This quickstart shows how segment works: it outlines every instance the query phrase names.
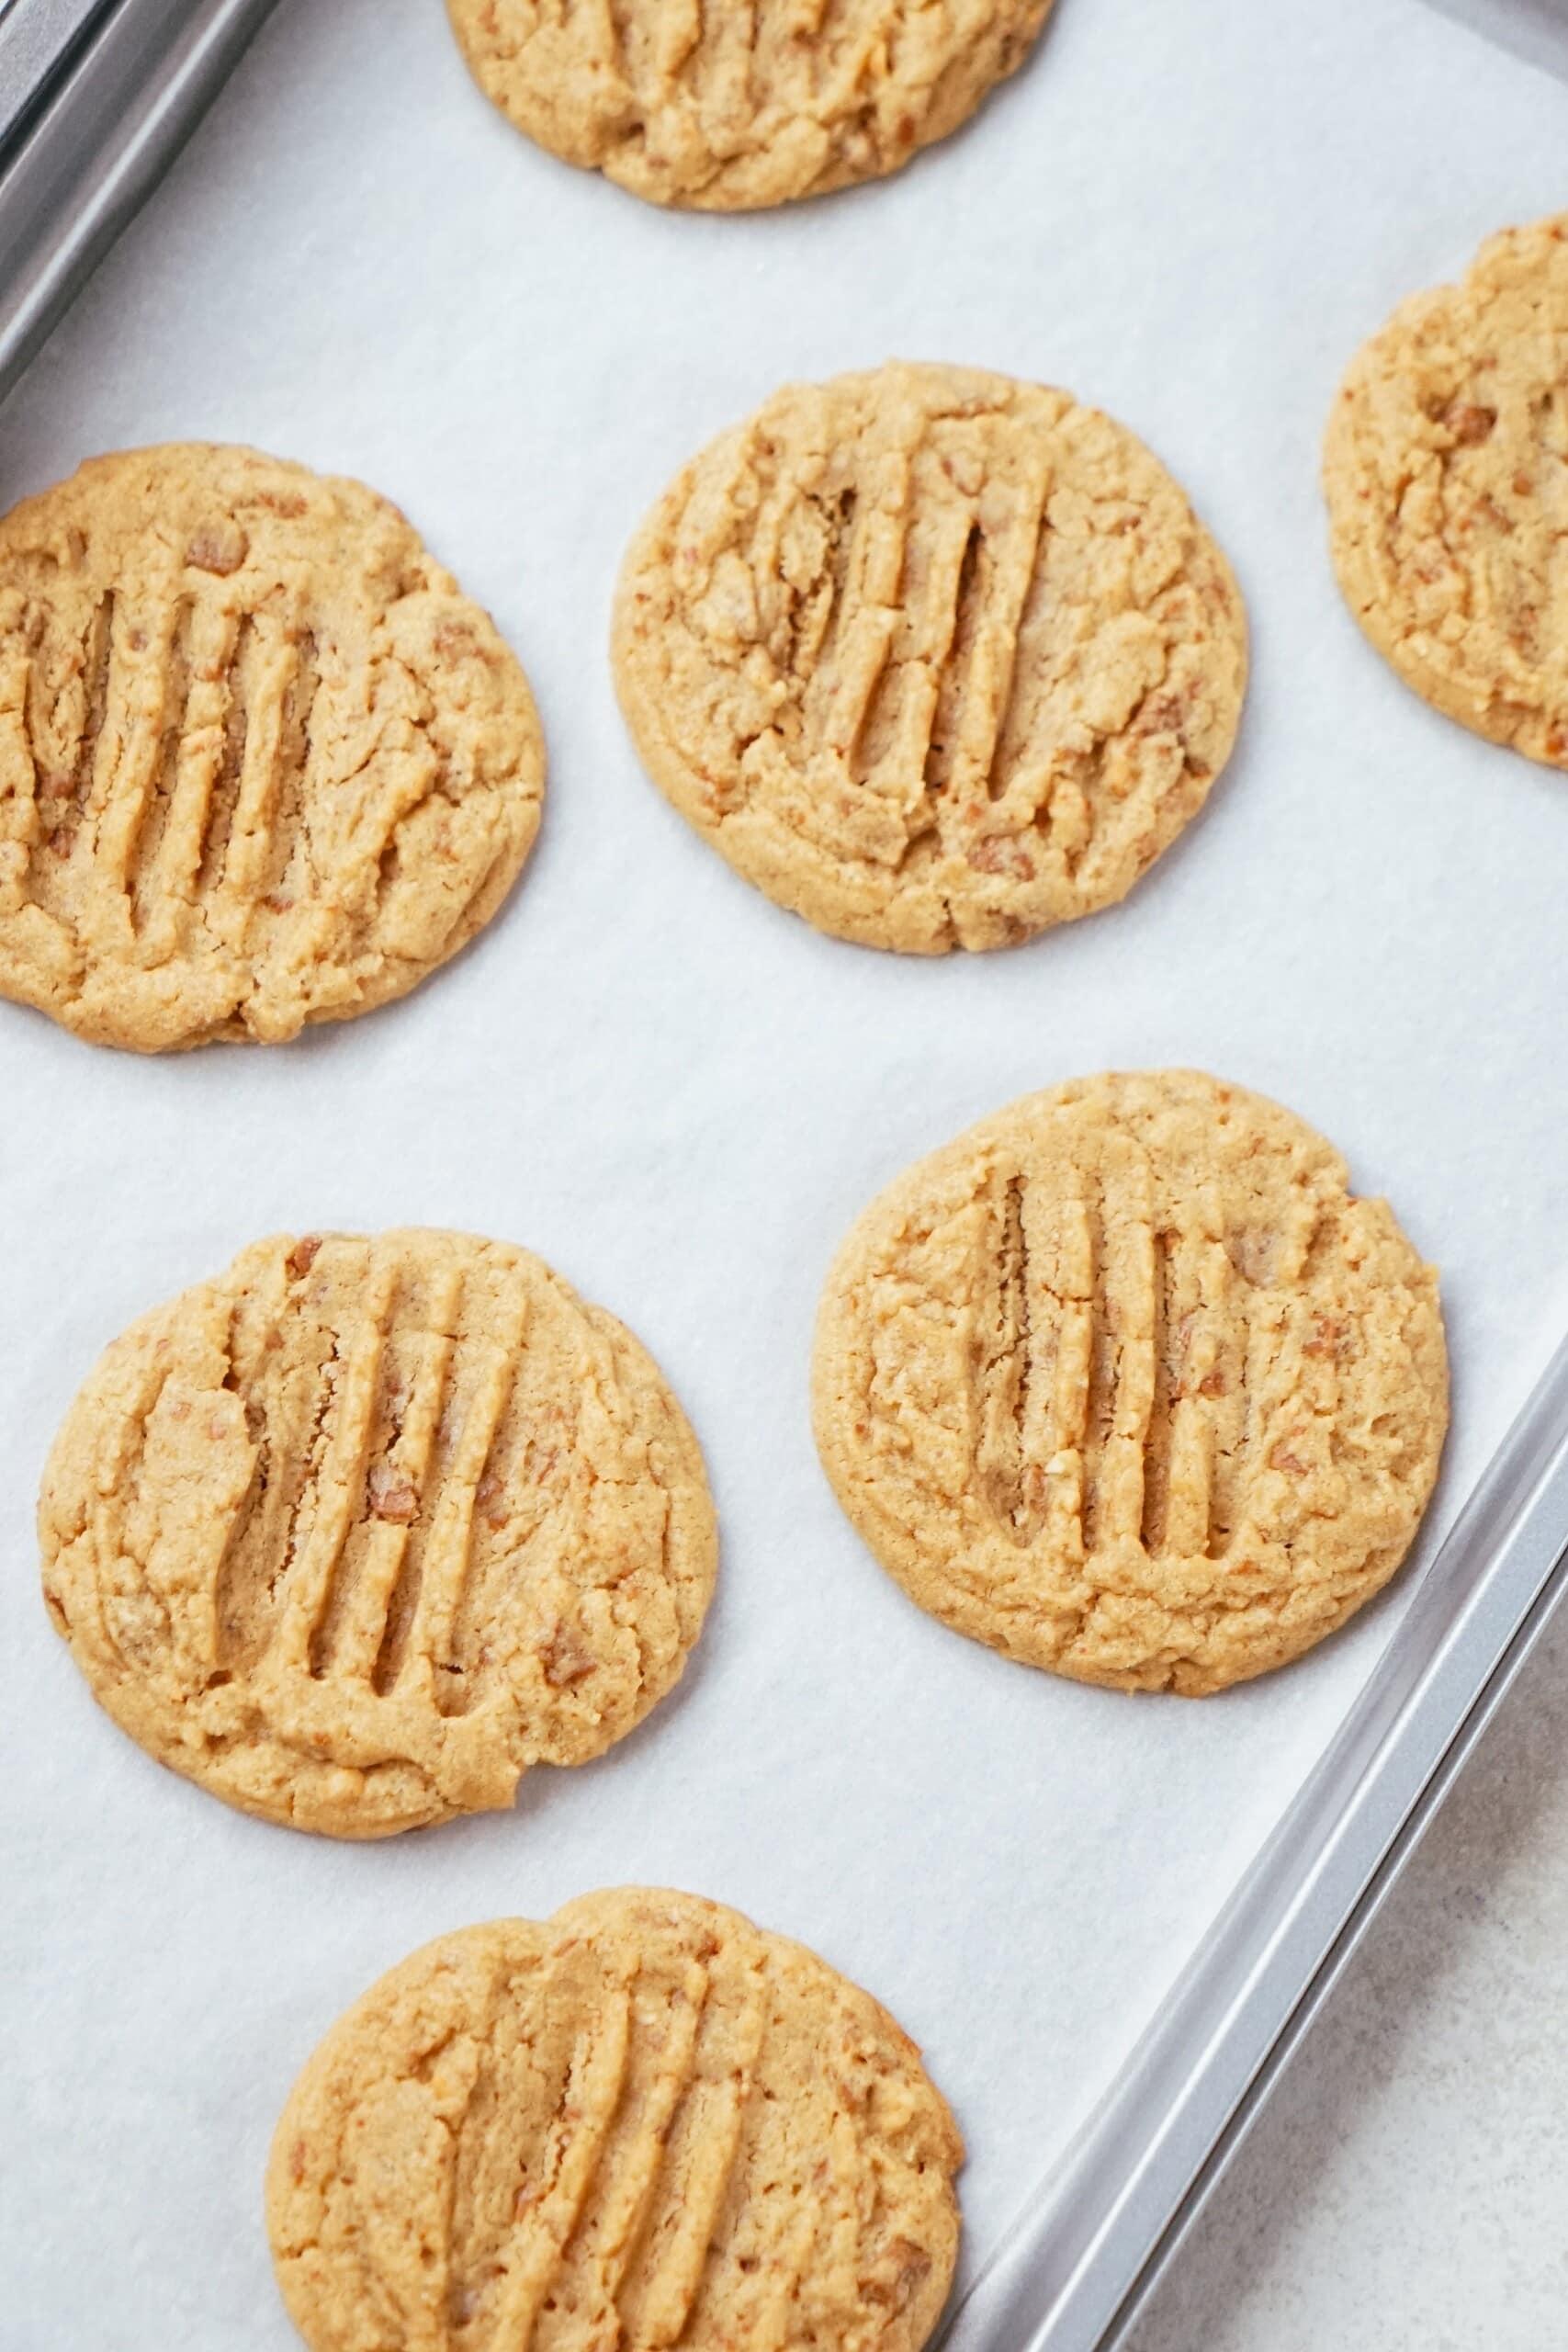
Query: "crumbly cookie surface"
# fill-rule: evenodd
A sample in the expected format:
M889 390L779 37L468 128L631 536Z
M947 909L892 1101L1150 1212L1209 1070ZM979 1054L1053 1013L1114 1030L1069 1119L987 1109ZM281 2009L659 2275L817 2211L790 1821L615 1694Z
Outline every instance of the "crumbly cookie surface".
M267 2212L275 2260L288 2311L313 2352L644 2352L676 2344L701 2352L918 2352L937 2321L953 2269L959 2225L952 2178L964 2156L957 2129L908 2040L878 2004L801 1946L758 1929L734 1912L689 1895L627 1888L578 1899L543 1925L510 1919L445 1937L387 1974L333 2027L306 2066L278 2122L268 2175Z
M226 1272L141 1319L108 1348L71 1408L48 1462L39 1512L45 1599L100 1703L151 1754L244 1811L324 1834L367 1838L509 1803L528 1766L587 1761L628 1732L675 1683L699 1632L716 1576L716 1527L698 1445L658 1369L630 1333L522 1250L456 1234L410 1229L376 1236L281 1237L247 1248Z
M527 135L570 163L598 170L638 197L662 205L715 210L755 209L883 176L957 128L1024 59L1044 23L1052 0L776 0L766 7L703 6L703 0L615 0L615 5L541 6L538 0L447 0L455 31L481 89Z
M1130 432L1063 393L970 369L893 364L873 372L786 389L688 465L646 522L626 555L616 604L613 652L622 704L645 766L677 808L749 881L822 930L868 945L929 954L1005 945L1120 899L1201 808L1233 746L1245 685L1247 645L1241 601L1227 564L1172 479Z
M353 1016L403 993L467 943L495 912L525 862L538 827L544 780L543 740L525 676L488 617L432 559L399 512L371 491L242 448L187 444L106 456L0 521L0 993L37 1007L91 1041L148 1052L190 1046L216 1037L286 1041L309 1023Z
M1410 299L1354 358L1337 398L1325 442L1325 476L1333 557L1344 594L1365 633L1410 686L1439 710L1480 734L1545 763L1568 770L1568 213L1491 238L1462 281Z
M1021 1100L906 1172L860 1218L831 1272L819 1311L813 1406L821 1458L845 1510L879 1560L922 1606L957 1629L1019 1659L1113 1687L1207 1693L1282 1664L1332 1632L1391 1577L1410 1545L1434 1483L1448 1417L1446 1352L1437 1285L1382 1202L1356 1199L1334 1149L1278 1105L1199 1073L1171 1071L1096 1077Z

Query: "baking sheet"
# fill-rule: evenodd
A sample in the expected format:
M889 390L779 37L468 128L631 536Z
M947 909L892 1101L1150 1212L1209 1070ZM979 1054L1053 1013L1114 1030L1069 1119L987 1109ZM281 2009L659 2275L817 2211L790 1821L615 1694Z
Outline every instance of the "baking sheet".
M1568 79L1568 0L1432 0L1456 20L1466 23L1534 62Z
M664 217L532 150L472 92L435 0L286 0L165 187L0 413L0 494L9 503L99 447L178 435L240 438L371 481L398 499L517 646L539 691L554 765L543 845L512 907L472 952L404 1006L288 1048L135 1063L0 1007L0 1215L6 1261L0 1538L10 1568L3 1746L8 2055L0 2345L286 2352L257 2208L266 2137L293 2072L327 2022L378 1970L434 1932L624 1879L692 1885L805 1939L877 1991L922 2042L969 2135L967 2265L976 2265L1111 2075L1365 1677L1408 1586L1288 1674L1202 1705L1084 1691L1009 1665L922 1618L858 1547L815 1466L804 1389L815 1293L843 1226L903 1163L1021 1091L1102 1066L1193 1060L1279 1095L1330 1134L1444 1269L1459 1419L1432 1534L1482 1466L1568 1317L1558 1035L1567 974L1564 785L1426 713L1364 648L1331 585L1315 483L1317 435L1342 363L1401 294L1460 268L1482 233L1563 203L1562 87L1411 0L1240 10L1224 0L1065 0L1037 58L967 134L886 186L756 220ZM35 1598L30 1503L51 1430L94 1353L130 1317L275 1227L457 1225L527 1241L638 1329L675 1381L705 1444L725 1527L722 1597L682 1690L599 1766L525 1781L516 1813L355 1850L243 1821L142 1758L95 1709ZM624 536L680 460L778 383L896 353L989 364L1069 385L1140 429L1184 481L1236 563L1255 622L1256 683L1240 751L1204 817L1123 908L1006 956L919 965L820 940L728 875L641 779L615 713L603 651L608 594Z

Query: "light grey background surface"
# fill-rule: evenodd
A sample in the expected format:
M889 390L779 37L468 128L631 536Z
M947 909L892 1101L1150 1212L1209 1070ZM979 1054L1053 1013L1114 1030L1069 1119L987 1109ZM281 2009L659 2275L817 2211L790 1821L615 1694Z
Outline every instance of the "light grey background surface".
M1129 2352L1317 2352L1346 2344L1371 2352L1551 2352L1562 2343L1568 2300L1568 2013L1562 1992L1568 1938L1568 1623L1560 1620L1548 1635L1237 2159L1125 2348Z
M1289 1674L1200 1707L1079 1690L1007 1665L916 1613L859 1550L814 1465L804 1377L817 1285L847 1220L908 1159L1022 1090L1097 1067L1190 1059L1280 1095L1329 1133L1445 1270L1460 1416L1438 1518L1482 1465L1568 1314L1559 1076L1568 802L1562 784L1428 715L1382 669L1337 604L1324 550L1316 443L1340 367L1398 297L1461 266L1486 230L1562 204L1562 89L1412 1L1065 1L1038 56L966 134L886 187L751 221L664 217L530 149L471 91L435 0L286 0L190 153L0 414L0 495L9 502L105 446L184 435L239 438L367 478L397 497L518 647L539 692L553 762L543 846L513 906L477 948L404 1006L288 1048L137 1064L0 1007L0 1224L6 1263L0 1509L10 1683L0 1723L9 1999L0 2339L6 2352L285 2352L257 2211L266 2135L294 2068L348 1997L423 1938L627 1878L696 1886L804 1938L877 1990L923 2043L969 2134L970 2259L983 2253L1112 2070L1367 1672L1401 1595ZM248 1824L143 1760L94 1709L36 1600L30 1501L51 1429L97 1348L134 1314L275 1227L404 1220L461 1225L527 1241L641 1332L680 1388L710 1455L726 1534L722 1599L682 1691L601 1766L526 1783L516 1814L354 1850ZM603 652L608 594L626 534L678 462L778 382L893 354L976 361L1068 384L1139 428L1187 484L1235 560L1255 620L1256 684L1239 754L1204 818L1122 909L1008 956L920 966L819 940L732 878L642 782L615 718ZM1400 2345L1405 2282L1392 2245L1359 2340ZM1277 2343L1238 2312L1227 2347Z

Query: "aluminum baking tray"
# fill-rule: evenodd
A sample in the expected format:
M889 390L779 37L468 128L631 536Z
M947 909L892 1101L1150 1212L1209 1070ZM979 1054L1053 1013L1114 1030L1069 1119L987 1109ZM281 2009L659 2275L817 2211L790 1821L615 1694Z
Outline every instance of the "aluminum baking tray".
M142 1068L82 1050L19 1013L0 1023L0 1210L34 1242L14 1302L20 1383L4 1466L18 1491L93 1346L263 1222L405 1214L516 1232L649 1331L689 1395L719 1479L734 1582L689 1694L573 1792L525 1793L518 1824L482 1823L369 1858L234 1825L122 1751L48 1648L39 1611L17 1625L57 1756L17 1777L8 1838L29 1894L12 1908L27 2047L16 2114L36 2182L6 2282L18 2345L79 2343L112 2306L127 2346L285 2344L282 2316L256 2330L257 2250L224 2259L260 2132L318 2024L416 1934L619 1875L681 1877L822 1943L908 2018L965 2117L983 2193L947 2340L954 2352L1093 2352L1119 2341L1545 1623L1568 1575L1568 1348L1502 1431L1564 1319L1552 1015L1568 967L1549 865L1563 836L1551 786L1420 712L1353 640L1321 564L1310 481L1314 401L1393 298L1458 265L1486 229L1551 202L1547 85L1394 0L1337 36L1303 0L1278 12L1290 98L1260 53L1218 60L1221 0L1183 0L1152 34L1130 0L1065 0L1043 56L967 136L887 187L756 222L669 221L525 149L468 91L432 0L282 0L254 59L233 71L275 0L10 0L0 7L0 469L10 497L105 442L210 430L367 473L406 502L537 668L564 801L596 759L614 770L526 883L502 936L398 1012L281 1055ZM1268 1087L1320 1120L1450 1263L1459 1423L1429 1545L1387 1600L1314 1661L1203 1711L1066 1691L970 1652L885 1594L779 1429L816 1283L841 1221L886 1173L1009 1092L1102 1061L1181 1057ZM1238 554L1260 640L1259 684L1237 772L1201 826L1125 910L1013 957L919 971L811 940L708 868L638 787L610 725L573 711L608 699L597 642L607 555L671 464L781 376L874 358L885 329L913 348L1062 377L1150 433ZM1293 310L1284 213L1332 123L1351 200L1320 201L1324 252L1351 287L1292 348L1314 396L1291 405L1258 353L1258 318ZM1308 738L1401 805L1376 817L1342 795L1333 822L1365 829L1360 871L1310 879L1327 836L1268 775L1305 682L1351 723ZM187 1991L224 2011L254 2084L245 2105L203 2100L185 2067L149 2096L160 2052L188 2038ZM531 1159L494 1028L531 1011L577 1072L539 1091L559 1148ZM1365 93L1377 64L1448 100L1457 185L1429 203L1414 140ZM1419 809L1453 855L1446 899L1406 873L1425 938L1367 878ZM747 1329L786 1366L750 1409L723 1399L729 1296L762 1261ZM232 74L214 119L43 356L27 363ZM628 927L650 963L646 1001L570 979ZM1083 2004L1087 2031L1042 2030L1056 2098L1014 2045L1034 2001ZM515 578L482 515L497 487L541 500ZM1149 204L1163 145L1199 224L1162 257ZM1041 1757L1077 1738L1098 1782L1125 1756L1125 1801L1100 1807ZM385 1938L319 1924L353 1877L397 1913ZM1303 590L1294 609L1247 516L1263 481ZM1247 107L1271 161L1249 167L1255 235L1226 238ZM827 1563L794 1609L770 1620L763 1587L801 1545ZM571 336L586 347L584 381L534 424L525 413ZM483 418L433 467L405 461L447 402ZM750 1022L710 1026L681 968L725 977ZM641 1238L668 1264L712 1259L697 1312L649 1274ZM591 549L549 635L551 530ZM1561 14L1540 0L1501 28L1550 63ZM1165 94L1202 75L1210 122L1174 135ZM167 2273L175 2245L209 2248L220 2286L185 2271L171 2317ZM726 1476L732 1455L779 1448L776 1492ZM83 2026L109 1964L123 2021L109 2041ZM846 1641L891 1690L862 1723ZM1313 941L1359 958L1349 992L1326 978ZM1310 878L1268 905L1280 841ZM1043 1818L1008 1784L1021 1764L1050 1784ZM894 1742L889 1712L929 1719L931 1741ZM1497 831L1476 842L1467 812L1484 795ZM471 1180L488 1148L520 1181ZM898 1812L929 1816L930 1838L899 1840ZM1237 1009L1250 970L1274 1007ZM1014 251L1032 203L1049 233ZM1255 838L1221 849L1256 798ZM157 2160L124 2173L139 2128ZM1433 996L1449 954L1467 983ZM1161 1791L1160 1835L1133 1815Z

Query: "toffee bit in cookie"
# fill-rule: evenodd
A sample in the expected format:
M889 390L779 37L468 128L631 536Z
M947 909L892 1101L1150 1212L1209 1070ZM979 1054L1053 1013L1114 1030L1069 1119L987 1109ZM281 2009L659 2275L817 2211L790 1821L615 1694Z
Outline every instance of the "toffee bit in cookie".
M402 1526L409 1526L418 1517L419 1500L416 1489L407 1478L387 1463L378 1463L372 1465L367 1476L367 1497L370 1511L377 1519Z
M1442 418L1457 443L1463 447L1475 447L1488 439L1496 424L1497 418L1495 410L1472 402L1450 403L1442 413Z
M863 2290L866 2301L897 2312L905 2311L931 2271L931 2256L925 2248L901 2236L891 2241L878 2267L867 2277Z
M558 1624L540 1655L545 1678L553 1689L569 1688L596 1672L598 1661L568 1626Z
M241 569L248 553L249 542L245 532L234 522L228 521L198 530L186 548L186 562L191 567L220 577L228 577Z
M1347 1327L1343 1319L1329 1316L1320 1315L1314 1317L1312 1337L1303 1343L1303 1351L1307 1355L1332 1358L1339 1353L1347 1336Z

